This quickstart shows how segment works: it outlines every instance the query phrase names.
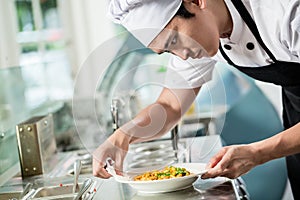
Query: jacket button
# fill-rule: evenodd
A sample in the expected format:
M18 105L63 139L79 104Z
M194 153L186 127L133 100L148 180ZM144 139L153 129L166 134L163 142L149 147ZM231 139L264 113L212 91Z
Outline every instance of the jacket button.
M229 50L233 49L232 48L230 45L226 44L224 46L225 49Z
M252 50L253 50L255 46L254 45L252 42L248 42L246 45L247 49Z

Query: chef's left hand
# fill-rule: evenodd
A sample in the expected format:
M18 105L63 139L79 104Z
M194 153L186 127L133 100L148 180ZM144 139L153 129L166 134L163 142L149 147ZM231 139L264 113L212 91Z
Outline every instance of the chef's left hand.
M257 153L255 148L250 144L246 145L235 145L223 147L215 156L211 158L211 159L207 166L208 172L201 176L202 179L213 178L220 176L229 178L233 179L238 177L246 173L254 167L259 164L260 164L259 160L260 160L259 156Z

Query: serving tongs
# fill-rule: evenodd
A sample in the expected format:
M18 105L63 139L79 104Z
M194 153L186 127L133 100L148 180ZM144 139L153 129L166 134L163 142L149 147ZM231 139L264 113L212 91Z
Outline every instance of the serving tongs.
M115 162L110 158L109 157L106 161L106 169L108 173L112 175L115 179L116 181L121 182L126 182L131 181L131 178L127 176L122 176L117 174L113 166Z
M11 198L11 200L24 200L31 199L32 195L34 194L36 190L34 189L32 189L33 184L31 183L27 183L24 189L21 193L19 197L20 198Z
M78 180L81 169L82 164L81 163L81 159L80 161L79 159L75 161L74 164L74 176L73 191L72 189L73 193L76 193L79 189Z
M79 191L75 197L74 200L81 200L84 195L91 186L94 181L91 179L89 178L85 180L82 185Z
M23 199L28 193L31 189L33 185L32 183L27 183L25 187L19 197L19 199Z
M85 193L84 200L91 200L93 199L101 184L102 183L97 182L99 181L93 180L93 182L88 191Z

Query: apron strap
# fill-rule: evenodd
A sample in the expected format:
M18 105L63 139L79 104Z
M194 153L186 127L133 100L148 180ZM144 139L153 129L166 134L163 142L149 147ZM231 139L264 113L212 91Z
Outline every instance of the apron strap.
M276 62L277 60L275 57L268 48L267 48L262 39L260 36L259 32L255 23L248 11L244 5L241 1L242 0L232 0L232 2L240 14L240 15L251 31L255 37L258 42L261 46L266 52L273 61Z

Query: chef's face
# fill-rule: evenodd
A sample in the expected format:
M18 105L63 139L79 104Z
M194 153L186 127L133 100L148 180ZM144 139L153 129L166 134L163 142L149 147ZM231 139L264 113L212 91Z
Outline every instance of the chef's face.
M195 16L187 19L179 16L175 16L159 35L154 39L148 47L152 49L156 53L160 54L164 52L169 52L178 56L183 59L194 58L209 57L213 56L217 53L219 45L219 33L216 24L214 20L214 16L208 11L204 9L200 9L198 5L194 4L195 3L184 2L184 5L187 10L195 14Z

